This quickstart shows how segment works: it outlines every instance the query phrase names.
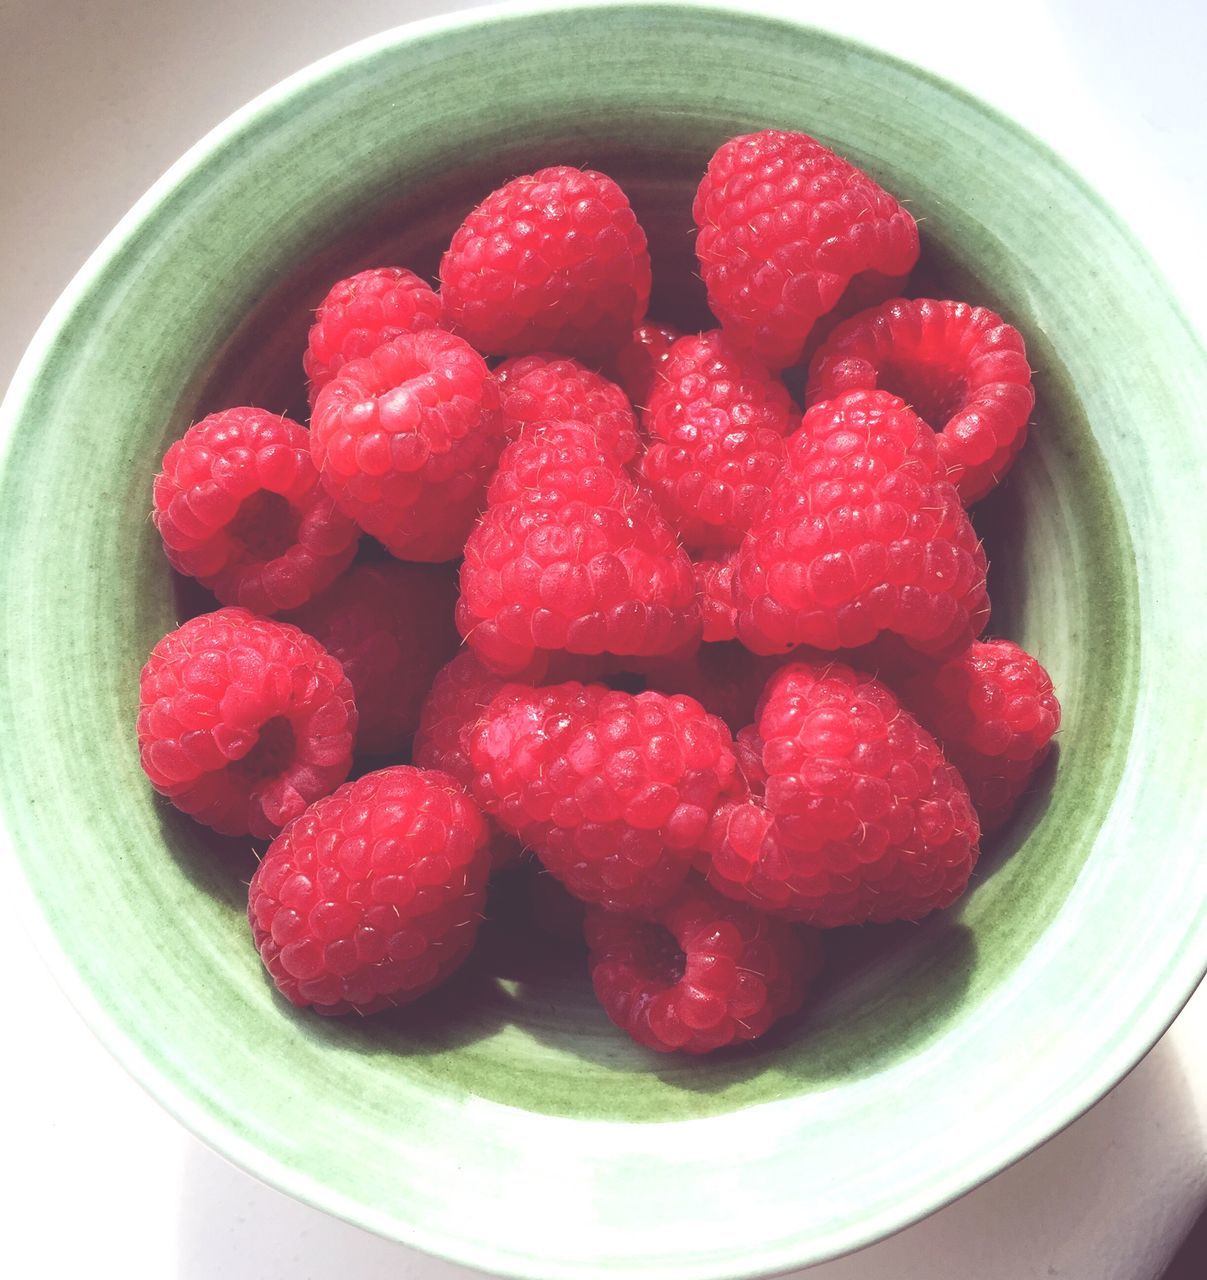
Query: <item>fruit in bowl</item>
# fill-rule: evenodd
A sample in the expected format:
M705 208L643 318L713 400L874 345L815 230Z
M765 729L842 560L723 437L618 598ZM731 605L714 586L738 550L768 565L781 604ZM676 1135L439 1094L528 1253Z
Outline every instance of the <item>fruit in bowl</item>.
M146 1084L205 1139L272 1183L381 1232L497 1273L722 1277L794 1268L864 1243L944 1203L1044 1139L1110 1086L1156 1038L1200 976L1206 871L1197 852L1205 823L1193 748L1206 721L1197 673L1196 562L1205 471L1198 421L1207 386L1203 355L1145 255L1111 213L1045 148L977 103L908 67L818 32L722 11L637 5L459 19L387 36L306 74L249 109L179 167L119 230L49 321L10 394L0 519L13 554L4 559L3 814L55 969L99 1033ZM583 974L529 960L488 917L473 958L429 999L363 1018L321 1019L280 999L249 941L245 884L257 866L246 839L211 836L149 791L132 738L139 664L198 604L178 593L145 509L166 448L209 413L258 402L302 424L310 414L297 360L330 283L390 263L434 282L452 231L492 189L566 161L608 174L628 196L655 264L648 315L686 336L715 330L695 268L690 203L716 146L769 125L810 135L844 155L920 219L922 252L909 295L980 303L1024 333L1037 396L1028 439L1006 478L972 513L988 557L993 629L1042 659L1066 712L1059 745L1011 821L983 850L969 893L919 923L831 930L800 1020L726 1053L653 1056L613 1027ZM675 691L754 724L739 647L678 672ZM609 370L639 405L660 348L649 333L635 368ZM520 898L530 874L521 866L496 885ZM808 372L788 381L802 410Z
M719 330L671 338L638 407L602 371L626 367L664 327L645 316L652 274L646 235L621 187L602 173L561 165L512 179L473 209L442 254L438 294L407 267L377 267L336 282L318 306L303 358L313 410L310 431L254 407L213 413L170 447L154 486L154 519L173 567L264 615L223 608L192 619L159 643L144 669L137 731L144 772L178 808L226 834L275 835L249 885L248 919L263 963L289 1002L326 1014L369 1014L408 1003L449 979L472 952L492 860L484 814L594 914L584 918L594 987L610 1017L646 1048L703 1054L756 1039L801 1006L820 946L810 929L919 920L959 899L977 863L982 825L969 786L996 826L1005 824L1049 752L1061 709L1043 665L1009 641L979 642L989 616L985 557L963 502L991 492L1019 454L1035 399L1022 336L993 312L960 301L891 299L853 315L813 351L810 408L800 422L778 368L799 358L818 320L873 291L904 289L920 253L915 219L865 173L807 134L770 129L724 141L710 159L693 200L697 256ZM432 663L405 661L452 628L452 596L419 597L420 579L395 576L396 606L380 611L386 569L348 571L359 532L376 534L399 561L460 560L456 623L492 685L453 714ZM672 686L679 663L697 667L706 704L717 696L703 646L711 548L727 546L732 634L753 654L750 707L728 725ZM428 699L459 759L453 775L403 765ZM359 725L392 704L421 710L384 737ZM394 760L343 787L357 744ZM282 604L315 598L290 627L269 620ZM386 678L366 664L375 646L391 656ZM684 548L704 550L702 578ZM936 741L914 716L942 724ZM512 356L492 373L484 355Z

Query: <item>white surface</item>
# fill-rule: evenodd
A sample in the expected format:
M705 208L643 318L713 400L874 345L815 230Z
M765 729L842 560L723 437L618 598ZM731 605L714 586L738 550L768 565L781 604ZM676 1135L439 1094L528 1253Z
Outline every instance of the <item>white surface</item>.
M0 385L6 382L38 320L94 245L148 184L211 125L279 77L348 42L402 21L459 6L437 0L258 0L90 1L0 0L0 283ZM0 971L7 975L6 1019L15 1043L0 1059L4 1141L0 1151L0 1188L6 1223L0 1242L0 1272L33 1277L117 1274L147 1280L448 1280L473 1274L392 1245L293 1202L231 1168L181 1130L109 1059L70 1010L20 932L0 931ZM1195 0L1153 0L1141 9L1130 0L1016 0L1008 6L870 0L846 6L827 4L763 4L861 36L962 83L1038 132L1065 153L1137 226L1202 320L1207 261L1189 228L1207 218L1207 116L1201 106L1207 11ZM964 1199L888 1241L810 1272L810 1280L1030 1280L1150 1280L1160 1273L1207 1197L1207 993L1201 992L1146 1061L1096 1108L1039 1151Z

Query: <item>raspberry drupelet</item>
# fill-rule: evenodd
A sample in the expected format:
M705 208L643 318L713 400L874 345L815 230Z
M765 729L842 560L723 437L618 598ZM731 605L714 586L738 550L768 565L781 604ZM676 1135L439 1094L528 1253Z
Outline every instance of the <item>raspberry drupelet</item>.
M1060 725L1061 711L1050 677L1038 660L1007 639L975 642L967 650L938 667L928 666L901 682L901 699L934 736L966 782L983 831L990 834L1005 824L1050 749L1051 742Z
M524 670L540 652L564 650L574 654L654 655L671 652L699 638L700 619L691 562L652 500L598 444L591 429L580 423L557 423L532 427L504 451L488 494L488 506L465 544L457 618L462 635L486 665L505 674Z
M455 574L450 567L386 562L355 566L320 596L288 619L320 642L339 661L352 685L359 716L355 745L357 752L370 755L400 754L418 727L421 708L437 673L458 649L459 639L453 619L457 590Z
M979 827L966 785L932 738L903 707L887 687L838 663L788 664L771 677L761 700L755 725L743 733L740 754L751 797L719 810L711 831L709 881L723 893L775 913L821 927L916 919L951 904L964 891L978 855Z
M257 617L240 608L227 608L192 619L159 641L141 672L137 732L142 766L153 786L179 809L223 834L268 837L342 782L350 770L357 717L351 685L338 662L319 643L290 624Z
M629 337L646 310L652 280L646 237L619 185L602 173L560 165L516 178L491 194L470 214L455 233L440 266L443 321L485 354L510 355L553 350L595 363L614 353Z
M688 548L736 546L765 507L772 484L783 466L784 438L796 424L792 402L782 382L718 331L678 339L659 372L642 419L651 441L642 463L644 477L662 508Z
M311 458L309 435L301 425L259 408L239 407L212 414L198 422L168 448L153 486L153 519L172 567L211 589L221 602L268 614L297 607L332 583L353 558L360 533L354 522L339 511L322 486Z
M275 839L251 880L247 915L261 959L282 995L292 1003L324 1014L371 1013L413 1001L449 977L471 953L483 911L489 862L485 849L485 828L476 807L461 788L446 774L399 766L364 775L311 806Z
M937 431L939 456L965 504L969 504L989 493L1009 468L1024 444L1035 397L1024 341L1017 330L992 311L960 302L898 298L860 313L835 328L811 362L806 397L810 405L850 390L882 388L902 398Z
M311 452L326 487L338 506L399 559L438 562L456 559L482 504L486 485L505 440L497 383L484 361L465 341L438 328L400 336L376 348L368 357L347 362L316 398L310 434Z
M592 428L597 444L619 464L629 463L639 450L636 416L622 388L574 359L547 353L538 353L505 360L494 372L499 384L504 428L509 439L516 440L527 425L561 421L577 421Z
M818 934L766 916L752 907L733 902L693 878L670 903L644 918L590 908L585 925L593 987L609 1018L639 1044L656 1051L701 1054L762 1036L775 1023L799 1009L820 965Z
M774 486L768 508L741 545L736 585L738 637L757 653L784 653L803 643L828 651L866 645L882 632L894 633L918 651L938 657L959 651L984 629L989 614L985 554L955 490L944 478L933 431L898 399L883 391L851 392L812 407L788 445L785 470Z
M742 793L729 729L692 699L649 692L633 695L596 686L567 683L537 689L512 684L500 690L469 737L475 797L503 828L517 835L577 897L615 909L642 909L667 901L685 878L719 804Z
M919 243L915 219L866 174L806 134L768 130L727 140L713 155L696 194L693 213L698 230L697 252L710 306L728 335L774 369L796 364L816 319L832 309L853 281L858 290L864 273L897 278L910 271L918 259Z
M385 342L406 333L413 333L440 325L441 306L439 297L424 280L408 270L396 266L368 269L335 283L317 308L303 359L311 407L324 387L348 361L366 357Z

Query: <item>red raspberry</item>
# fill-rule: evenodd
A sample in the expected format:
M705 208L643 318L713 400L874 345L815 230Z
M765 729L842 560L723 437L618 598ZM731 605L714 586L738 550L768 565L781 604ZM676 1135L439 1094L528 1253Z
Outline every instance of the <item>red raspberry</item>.
M801 643L829 650L865 645L883 630L897 634L919 651L940 656L966 646L983 629L988 617L985 554L953 487L942 476L933 432L895 396L877 391L851 393L813 407L788 445L786 469L774 488L767 511L742 544L737 576L738 634L756 653L784 652Z
M643 460L643 474L663 509L689 547L736 546L765 507L772 482L783 468L784 436L793 428L793 407L786 388L754 359L735 348L719 330L676 341L651 393L643 421L652 442Z
M390 562L361 565L347 573L320 597L290 617L291 621L316 639L339 661L352 685L360 719L355 744L357 751L371 756L402 753L419 724L420 710L438 670L458 648L459 638L452 618L456 600L456 578L447 567Z
M402 766L367 774L311 806L274 841L251 880L247 912L256 947L278 990L292 1003L323 1014L370 1013L412 1001L448 978L471 952L483 911L488 861L484 851L485 827L475 806L448 775Z
M412 748L412 760L418 767L438 770L450 775L468 790L472 787L474 772L469 756L467 739L491 702L508 681L483 666L471 651L462 651L436 674L423 705ZM512 865L520 860L523 848L512 836L500 830L488 819L492 863L497 869ZM538 664L528 675L537 679Z
M639 442L636 422L631 405L621 388L571 358L548 354L535 354L506 360L494 372L500 387L501 405L507 436L516 440L526 425L560 421L576 421L590 426L600 447L620 465L629 462L638 452Z
M441 318L441 300L425 281L405 268L382 267L363 271L334 284L316 311L315 321L310 329L303 364L309 383L309 397L312 408L318 394L349 360L363 359L385 342L402 335L438 326Z
M256 617L241 608L226 608L191 619L158 642L141 672L137 732L142 766L153 786L179 809L223 834L269 837L310 804L340 784L349 772L357 717L351 686L338 663L319 643L290 624Z
M153 487L153 517L170 563L179 572L199 580L224 602L267 614L298 606L331 583L352 560L360 533L354 523L338 511L323 489L310 456L309 434L298 423L258 408L239 407L212 414L189 428L167 451Z
M692 699L648 692L636 695L568 682L539 689L509 684L496 696L468 740L475 775L474 792L485 810L536 852L544 866L580 898L616 909L638 909L667 901L683 881L718 804L739 787L730 731Z
M954 301L896 299L863 312L837 327L811 361L807 393L810 405L850 390L883 388L907 401L939 434L939 456L965 504L987 494L1009 468L1024 443L1035 396L1023 340L1019 332L990 310Z
M714 553L717 558L700 558L692 561L702 616L703 638L704 642L722 642L736 638L737 606L735 592L735 579L739 553L731 548Z
M867 175L806 134L767 130L726 141L713 156L695 198L693 213L698 228L697 251L712 310L729 334L775 369L796 363L816 318L831 310L849 285L867 271L895 277L909 272L918 259L919 243L915 219Z
M683 336L676 328L646 320L637 326L628 342L616 353L613 363L616 379L634 405L645 406L659 374L669 357L673 344Z
M948 758L964 777L984 833L1001 829L1048 752L1062 714L1049 675L1037 660L1008 639L976 642L957 657L936 668L921 671L904 682L900 695L922 725L937 738Z
M456 558L482 503L486 483L504 442L497 384L480 356L462 340L437 328L393 339L364 359L349 361L319 395L312 418L311 450L326 486L340 507L400 559L440 562Z
M645 655L670 652L699 636L700 621L691 564L650 498L600 449L591 430L580 423L548 424L527 432L505 450L488 494L488 507L466 543L457 620L463 636L487 665L502 672L522 671L539 651L563 650L579 654Z
M629 336L646 309L652 280L646 237L619 185L601 173L558 165L513 180L487 197L457 230L440 266L445 320L482 353L506 355L551 350L591 360L613 353Z
M610 1019L640 1044L655 1051L700 1054L760 1037L776 1022L798 1010L818 969L821 955L817 935L764 915L750 907L730 901L695 880L650 920L589 908L586 925L594 990Z
M951 903L964 891L978 854L979 828L967 789L932 737L907 713L886 686L841 664L790 664L772 676L761 701L754 734L743 745L753 763L746 780L756 791L752 798L721 810L712 828L710 882L729 895L821 927L919 918Z

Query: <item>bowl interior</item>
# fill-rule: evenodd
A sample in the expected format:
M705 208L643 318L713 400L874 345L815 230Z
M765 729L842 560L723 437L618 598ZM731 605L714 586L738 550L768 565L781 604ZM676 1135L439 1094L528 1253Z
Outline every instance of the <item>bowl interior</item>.
M1190 483L1204 471L1190 410L1204 363L1144 257L1096 199L1039 144L957 92L881 56L809 30L718 11L639 6L454 21L383 39L291 82L241 117L141 209L61 315L15 400L0 519L11 554L0 568L9 695L3 710L4 791L10 829L38 902L91 1015L120 1054L180 1115L233 1158L296 1193L383 1232L488 1268L531 1275L731 1275L817 1261L935 1207L1068 1121L1142 1051L1189 993L1205 872L1177 845L1181 894L1160 896L1144 873L1152 841L1202 827L1186 785L1184 744L1201 732L1202 712L1144 677L1147 645L1192 669L1185 636L1160 613L1161 580L1179 569L1151 551L1176 513L1202 524ZM299 363L309 310L338 275L387 260L433 275L444 243L465 211L500 181L548 163L589 163L625 186L652 241L656 315L693 328L707 323L692 257L690 198L708 155L724 137L768 125L808 129L906 197L922 224L923 262L910 291L992 305L1024 331L1040 397L1031 442L1006 483L973 514L992 557L993 633L1014 637L1049 666L1066 712L1058 752L1008 830L987 849L970 894L953 910L918 925L833 934L823 988L807 1014L757 1047L701 1062L655 1059L616 1034L592 1001L579 956L557 965L495 944L441 996L392 1015L331 1023L288 1008L265 981L243 920L250 849L208 836L153 797L139 770L133 735L138 670L150 646L176 622L179 604L146 511L163 447L206 411L243 401L303 414ZM1165 435L1141 451L1134 426L1155 421ZM1183 744L1154 775L1172 725ZM1103 950L1115 955L1109 998L1101 974Z

